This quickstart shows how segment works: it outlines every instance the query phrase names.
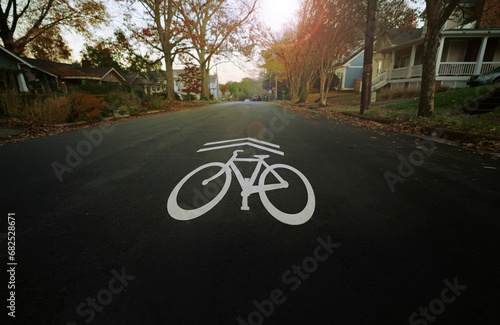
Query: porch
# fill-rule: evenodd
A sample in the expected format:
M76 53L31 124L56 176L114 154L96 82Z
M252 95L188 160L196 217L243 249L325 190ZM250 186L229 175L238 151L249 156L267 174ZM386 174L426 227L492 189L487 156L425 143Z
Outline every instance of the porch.
M441 82L445 85L453 88L466 86L466 81L470 76L489 72L500 66L500 37L483 36L467 37L455 37L442 35L436 63L436 80ZM386 50L379 53L378 58L374 65L376 72L372 80L373 90L375 91L387 85L393 86L419 86L422 74L423 40L409 46Z

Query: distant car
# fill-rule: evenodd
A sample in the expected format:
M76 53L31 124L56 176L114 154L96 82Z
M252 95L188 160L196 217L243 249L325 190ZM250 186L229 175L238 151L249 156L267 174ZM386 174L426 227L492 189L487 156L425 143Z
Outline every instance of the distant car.
M246 100L245 98L245 102L249 102L251 101L247 98Z
M261 97L259 95L255 95L252 97L252 101L261 101Z
M472 86L486 85L489 84L500 83L500 67L498 67L491 71L492 72L485 73L478 75L471 76L467 82L467 85Z

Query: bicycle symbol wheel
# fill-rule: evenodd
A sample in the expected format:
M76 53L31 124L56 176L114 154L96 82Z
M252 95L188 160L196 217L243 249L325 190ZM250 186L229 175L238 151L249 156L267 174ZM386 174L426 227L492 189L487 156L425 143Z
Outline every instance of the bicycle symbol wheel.
M267 195L267 191L263 190L258 191L261 201L271 215L275 218L283 223L294 225L299 225L308 221L313 215L315 208L315 196L311 185L305 176L298 170L290 166L283 164L274 164L266 168L261 175L259 179L259 187L264 189L266 177L270 172L275 172L275 169L284 168L296 174L301 179L305 186L307 193L307 202L303 210L297 213L286 213L276 208L274 204L272 204Z
M200 166L187 175L178 183L169 196L167 203L167 210L170 215L173 218L177 220L185 221L194 219L204 214L210 210L220 202L227 192L231 183L231 171L225 164L218 162L213 162ZM184 209L180 207L177 201L180 190L187 181L198 173L202 174L203 170L207 169L212 167L219 167L224 170L226 176L226 180L220 192L210 201L200 207L192 209ZM207 184L200 184L205 186Z

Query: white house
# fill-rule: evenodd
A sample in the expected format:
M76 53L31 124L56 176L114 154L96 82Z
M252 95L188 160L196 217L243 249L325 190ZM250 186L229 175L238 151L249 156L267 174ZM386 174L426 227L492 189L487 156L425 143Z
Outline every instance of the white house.
M486 73L500 66L500 16L496 16L496 11L500 6L500 0L486 0L483 8L484 12L481 19L462 27L455 21L451 19L444 25L440 35L440 44L438 49L436 67L436 84L452 88L466 87L466 82L471 75ZM422 62L425 27L416 29L396 29L390 30L385 38L376 42L374 56L372 89L377 90L383 87L391 89L400 89L420 86L422 73ZM476 1L466 1L472 6L476 5Z

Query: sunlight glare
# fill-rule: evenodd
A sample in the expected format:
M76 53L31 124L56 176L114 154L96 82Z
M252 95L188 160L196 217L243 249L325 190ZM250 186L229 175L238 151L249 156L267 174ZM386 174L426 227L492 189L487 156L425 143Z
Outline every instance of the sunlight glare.
M263 23L271 28L274 32L280 31L286 24L290 22L299 8L299 0L261 0L261 7L262 17Z

